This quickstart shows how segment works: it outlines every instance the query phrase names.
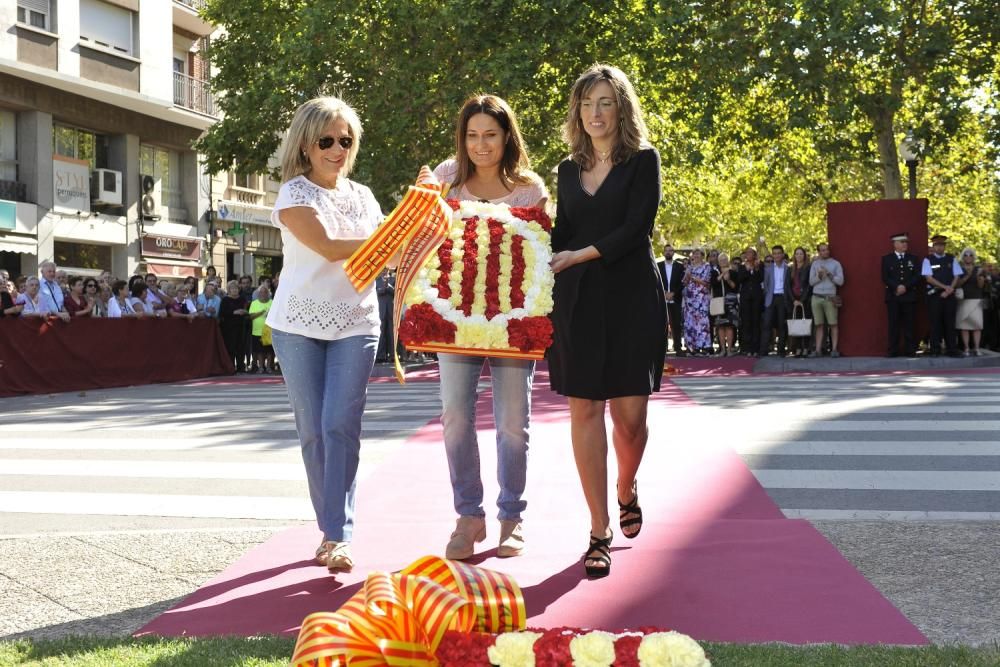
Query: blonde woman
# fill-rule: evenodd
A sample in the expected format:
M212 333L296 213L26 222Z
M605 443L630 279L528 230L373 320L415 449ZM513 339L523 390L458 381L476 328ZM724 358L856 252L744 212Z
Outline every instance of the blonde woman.
M597 64L584 72L572 86L564 134L572 155L558 166L557 221L551 238L554 254L551 264L556 274L553 311L554 341L548 353L551 386L557 392L568 397L574 455L591 519L589 544L583 560L589 577L602 577L610 573L612 532L607 503L608 439L603 415L609 403L613 426L613 444L618 464L617 489L620 529L626 538L636 538L643 524L635 479L648 437L646 414L649 394L659 390L666 346L666 303L651 243L651 232L661 198L659 154L647 141L647 133L636 93L621 69Z
M314 558L332 573L351 571L355 563L351 552L362 418L380 330L377 299L373 285L358 293L343 270L343 262L374 232L384 216L370 189L348 178L359 152L362 127L356 111L338 97L321 97L304 102L296 111L281 148L282 183L272 214L272 222L281 232L284 256L281 283L265 317L286 384L300 442L310 495L323 538Z
M963 272L957 284L963 291L962 298L958 303L956 319L956 328L959 332L961 337L964 356L981 356L980 344L984 322L983 301L986 280L985 275L976 264L976 254L972 248L966 248L962 253L960 264ZM973 347L970 349L970 336Z

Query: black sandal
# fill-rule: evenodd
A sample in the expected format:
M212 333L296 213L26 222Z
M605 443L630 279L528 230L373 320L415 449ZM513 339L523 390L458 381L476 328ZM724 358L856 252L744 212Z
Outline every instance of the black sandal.
M638 536L641 530L643 522L642 510L638 503L637 481L635 482L632 489L634 494L632 501L624 504L619 500L618 502L620 510L620 527L623 535L628 539L632 539ZM639 526L634 532L630 533L626 529L635 526Z
M588 550L584 555L584 563L587 576L591 578L601 578L607 576L610 572L611 563L610 554L610 547L613 536L613 533L605 538L597 538L590 534L590 542ZM586 560L597 561L601 565L587 565Z

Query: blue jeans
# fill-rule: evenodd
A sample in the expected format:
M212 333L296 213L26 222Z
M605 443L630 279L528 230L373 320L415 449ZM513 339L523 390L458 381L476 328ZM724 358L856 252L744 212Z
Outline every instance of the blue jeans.
M476 425L477 384L485 361L482 357L447 354L439 354L440 381L445 445L454 497L455 510L461 516L485 516ZM501 490L497 502L500 520L518 520L527 503L520 498L525 490L531 394L534 362L515 359L489 358L493 392L493 410L497 433L498 480Z
M350 541L352 537L356 486L363 415L367 396L367 384L372 370L378 340L377 336L357 336L331 341L317 339L272 329L273 345L283 372L295 421L306 471L310 496L324 541Z

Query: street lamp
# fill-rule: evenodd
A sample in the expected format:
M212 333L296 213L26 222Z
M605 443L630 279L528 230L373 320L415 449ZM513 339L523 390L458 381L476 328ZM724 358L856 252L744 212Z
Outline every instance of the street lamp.
M919 162L919 156L920 146L914 135L912 127L907 132L899 146L899 152L900 156L904 161L908 169L909 195L910 199L915 199L917 190L916 183L916 169Z

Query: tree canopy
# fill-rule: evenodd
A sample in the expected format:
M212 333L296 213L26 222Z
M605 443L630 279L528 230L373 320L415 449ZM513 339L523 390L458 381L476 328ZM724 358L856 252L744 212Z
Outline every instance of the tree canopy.
M199 142L211 170L265 171L296 106L317 94L338 93L359 109L365 133L355 174L389 208L423 163L434 164L454 153L454 119L463 100L475 92L491 92L506 98L518 114L537 172L547 177L568 151L560 136L570 87L577 74L595 61L611 62L628 73L641 97L653 141L662 154L665 201L657 223L658 240L736 248L760 239L810 246L822 236L827 201L902 196L897 142L910 126L923 144L920 192L931 199L931 225L986 254L997 253L1000 118L996 90L1000 77L1000 22L995 17L995 0L750 0L657 2L639 0L610 4L593 0L377 0L365 3L307 2L303 0L209 0L205 16L225 30L211 45L215 89L225 116Z

